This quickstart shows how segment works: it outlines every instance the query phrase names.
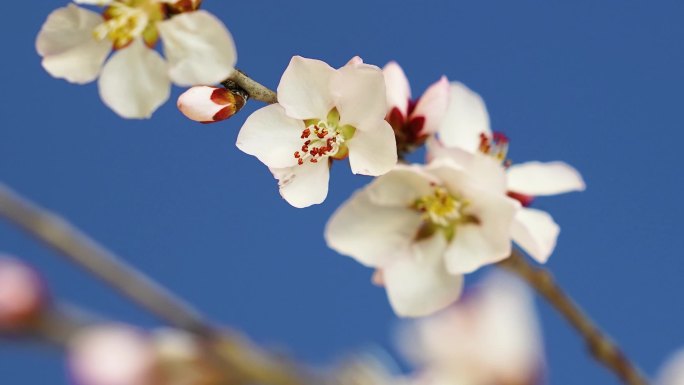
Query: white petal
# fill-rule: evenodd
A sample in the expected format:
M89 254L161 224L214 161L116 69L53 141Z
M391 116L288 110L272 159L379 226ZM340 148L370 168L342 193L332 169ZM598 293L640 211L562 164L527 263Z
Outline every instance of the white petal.
M131 45L116 52L104 67L98 83L101 97L105 104L121 116L125 118L149 118L156 109L168 99L170 92L170 82L166 74L166 64L158 53L146 47L140 39L135 39Z
M98 41L94 37L93 32L95 27L103 22L102 17L96 13L69 3L67 7L59 8L51 13L42 27L36 39L36 48L39 55L43 57L42 64L46 71L54 77L63 78L72 83L84 84L93 81L99 75L102 65L111 49L111 42L107 40Z
M373 126L375 121L384 119L387 112L387 98L384 77L381 69L375 66L363 64L346 65L338 70L332 78L331 87L335 104L340 114L340 123L352 125L359 130L364 126L369 125Z
M271 172L279 182L280 193L283 198L294 207L302 208L321 203L325 200L328 192L329 174L329 166L327 162L323 161L317 163L305 162L302 166L298 165L287 168L271 168Z
M479 146L481 133L491 134L489 118L485 104L480 96L461 83L453 82L451 85L451 94L449 106L446 115L443 120L439 132L440 138L447 147L459 147L470 152L476 152Z
M511 252L511 230L514 216L520 205L515 201L501 194L493 194L483 191L463 191L464 196L470 203L468 213L475 216L480 222L476 224L461 225L457 228L455 236L446 252L447 269L453 274L461 274L470 273L486 265L498 262L508 257Z
M277 89L278 101L285 109L290 117L303 120L310 119L325 119L333 107L334 103L330 88L332 78L335 73L334 69L324 62L299 56L294 56L282 76Z
M433 134L438 131L446 114L450 99L450 85L448 79L443 76L440 80L430 86L420 98L411 116L416 117L421 116L425 118L425 122L423 127L422 132L428 134Z
M223 88L204 86L195 86L180 95L177 101L177 106L182 113L187 117L192 120L205 123L214 122L220 120L218 114L227 108L234 108L234 104L229 103L228 99L231 92Z
M383 269L384 280L390 302L396 314L405 317L416 317L428 315L446 307L460 297L463 285L463 276L449 274L445 266L443 256L446 245L444 237L437 235L412 245L401 257Z
M353 173L374 176L381 175L391 170L397 163L397 153L396 142L393 129L385 120L377 120L364 123L364 126L358 127L352 139L347 142L349 149L349 161Z
M109 4L113 2L115 0L72 0L76 3L81 4L93 5L104 6Z
M442 159L448 159L459 165L465 166L471 162L474 154L457 147L445 147L435 136L429 136L425 142L426 150L426 160L428 163Z
M659 373L655 382L656 385L684 385L684 349L677 352L671 356L659 371Z
M396 62L392 61L385 65L383 72L386 88L388 109L398 108L405 118L407 115L408 106L411 96L411 91L409 82L403 70Z
M341 254L350 256L364 265L374 267L382 266L396 259L399 252L409 247L422 221L420 214L406 207L388 207L375 204L371 199L367 191L363 190L356 193L335 212L327 224L325 231L325 238L328 246Z
M586 187L584 182L579 172L571 166L563 162L557 161L548 163L536 162L528 162L514 165L509 168L507 173L508 185L508 189L514 192L533 196L552 195L575 191L583 191Z
M432 184L440 181L431 175L423 171L421 166L415 165L403 165L399 164L389 172L377 178L366 187L366 192L373 203L383 206L404 207L408 207L417 199L423 196L432 194L433 191Z
M545 263L553 252L560 229L549 214L540 210L529 208L521 208L515 216L512 229L513 240L529 254L533 258L541 263Z
M173 82L180 86L209 85L218 83L225 79L233 72L237 57L236 51L232 36L220 20L208 12L201 10L175 15L169 19L157 24L163 44L165 56L169 64L169 75Z
M463 194L463 190L473 189L503 196L506 194L506 176L504 168L492 158L480 153L470 154L454 148L449 150L449 152L459 156L452 158L442 157L431 162L426 169L427 172L437 177L447 186L450 191Z
M237 139L236 146L244 152L255 156L270 168L283 168L297 165L297 160L294 156L295 151L299 151L303 144L302 131L306 128L303 121L289 117L282 106L276 103L259 109L249 116L243 125Z

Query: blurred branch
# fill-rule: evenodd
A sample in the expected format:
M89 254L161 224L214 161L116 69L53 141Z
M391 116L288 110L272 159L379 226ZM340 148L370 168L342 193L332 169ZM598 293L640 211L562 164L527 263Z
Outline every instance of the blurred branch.
M581 308L569 297L555 281L550 272L544 269L530 264L522 253L515 249L510 257L497 265L514 273L523 279L552 305L579 333L583 338L594 358L616 374L627 385L647 385L648 381L643 376L637 366L631 362L615 343L604 333L600 330Z
M126 263L122 259L93 240L62 218L39 207L0 183L0 215L50 247L110 285L122 294L169 324L193 333L206 343L215 361L231 379L239 378L239 384L299 385L320 383L319 379L313 379L297 366L257 348L237 335L219 330L202 318L198 312L152 280ZM51 340L58 341L68 337L79 324L65 312L46 313L44 319L37 325L40 331Z
M270 104L277 103L277 97L276 92L273 91L252 79L239 69L236 69L229 79L233 81L249 94L250 98Z

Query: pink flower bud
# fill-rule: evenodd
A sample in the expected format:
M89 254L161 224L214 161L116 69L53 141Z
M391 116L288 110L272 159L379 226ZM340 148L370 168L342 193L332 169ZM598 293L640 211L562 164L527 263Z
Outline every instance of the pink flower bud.
M180 111L189 119L203 123L211 123L227 119L231 117L243 107L246 101L244 97L238 93L222 88L203 86L195 86L186 91L178 98L177 105Z
M35 320L39 315L46 301L42 281L37 272L27 265L19 260L3 256L0 256L0 331L18 331L30 325L31 321Z
M148 385L156 383L158 367L155 350L150 338L141 331L133 327L121 324L113 324L89 328L78 334L69 344L69 363L74 382L79 385Z

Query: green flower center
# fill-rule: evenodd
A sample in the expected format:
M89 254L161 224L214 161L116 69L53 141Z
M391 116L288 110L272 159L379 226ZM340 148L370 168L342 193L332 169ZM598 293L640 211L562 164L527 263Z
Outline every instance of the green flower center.
M450 193L447 189L441 186L435 186L432 193L421 197L415 200L411 206L413 209L422 213L423 223L416 236L417 239L423 239L429 237L438 232L443 234L447 241L451 241L455 237L458 226L470 223L479 223L478 218L468 213L468 209L471 203L468 200L457 194Z
M95 38L99 40L108 39L112 41L114 48L118 49L126 46L132 42L135 38L142 37L147 45L151 47L158 41L158 32L156 27L156 23L165 19L166 15L164 4L156 0L118 0L110 4L105 10L103 14L104 22L95 28L94 33Z
M316 163L321 160L330 158L335 159L344 159L348 154L348 148L345 142L351 139L354 135L356 128L350 125L340 125L340 115L335 107L328 114L325 119L310 119L304 121L306 128L302 131L301 138L304 142L299 150L294 152L294 156L297 160L299 165L303 165L305 162Z

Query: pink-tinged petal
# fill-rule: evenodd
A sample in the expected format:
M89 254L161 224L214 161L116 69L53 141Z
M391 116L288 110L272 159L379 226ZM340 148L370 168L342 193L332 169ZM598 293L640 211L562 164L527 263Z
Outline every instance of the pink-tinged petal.
M386 88L388 109L398 108L404 117L407 117L407 112L409 101L411 97L411 91L409 82L403 70L396 62L392 61L387 64L383 69L383 76L384 74Z
M100 72L101 68L111 49L111 42L107 40L96 40L93 34L94 28L103 22L102 17L96 13L71 4L66 7L60 8L51 13L43 25L36 39L36 50L42 58L42 65L52 77L63 78L72 83L82 84L90 82L96 79Z
M375 121L370 121L363 126L358 127L352 139L347 142L349 150L349 161L353 173L367 175L376 176L381 175L389 171L396 165L398 160L396 142L393 129L385 120L377 120Z
M425 134L433 134L438 131L446 114L450 99L451 88L448 80L444 75L440 80L430 86L420 98L410 117L425 117L425 122L422 131Z
M464 196L470 203L468 214L472 215L477 219L476 223L462 225L457 228L455 236L446 252L447 269L453 274L461 274L470 273L486 265L498 262L508 257L513 249L511 248L513 219L519 208L518 202L505 196L484 191L471 190L462 192Z
M177 106L182 113L191 120L204 123L210 123L220 121L228 118L234 115L236 111L239 111L244 104L244 100L240 96L236 96L228 90L223 88L204 86L197 86L189 89L178 97Z
M508 182L508 189L514 192L534 196L552 195L576 191L583 191L586 187L582 177L578 171L571 166L563 162L557 161L544 163L543 162L528 162L511 166L508 170L507 176Z
M451 85L451 92L449 106L439 129L439 136L446 147L458 147L470 152L477 152L480 142L480 134L484 133L490 136L491 132L490 125L489 116L484 102L480 96L461 83L453 82Z
M236 145L239 149L248 154L255 156L268 167L275 168L285 168L297 165L297 159L293 154L300 149L303 143L301 136L305 126L303 121L289 117L282 106L278 104L272 104L256 111L247 118L238 135Z
M446 269L443 254L447 244L443 236L434 236L413 244L397 259L383 269L383 277L389 300L395 313L402 317L416 317L425 316L445 308L460 297L463 285L463 277L459 275L450 275Z
M277 89L278 101L285 109L290 117L303 120L310 119L325 119L334 105L334 101L330 90L332 78L336 71L326 63L318 60L294 56L282 76Z
M355 56L351 58L345 65L354 66L364 64L363 59L359 56Z
M203 10L178 14L157 25L163 44L165 56L169 64L168 74L175 84L182 86L205 85L210 85L218 83L224 80L234 71L234 67L237 60L237 54L232 36L222 22L212 14Z
M278 181L281 196L291 205L298 208L302 208L321 203L325 200L328 192L329 174L329 166L327 162L322 161L317 163L305 162L304 164L286 168L271 168L271 172Z
M433 193L433 185L440 181L424 171L421 166L413 165L406 165L398 164L389 172L377 178L366 187L366 192L373 203L377 205L391 207L408 207L415 202L416 199Z
M156 366L156 361L154 349L147 336L135 328L124 325L113 324L93 327L81 332L68 344L68 358L72 378L77 385L146 385L154 382Z
M387 106L385 83L383 73L378 67L366 64L351 64L340 68L333 76L330 89L333 95L335 105L340 115L340 123L344 125L351 125L360 130L365 126L369 125L373 126L375 121L384 119L388 111Z
M655 382L656 385L684 385L684 349L682 349L673 354L660 369Z
M125 49L117 51L105 65L98 83L100 95L104 103L121 116L125 118L149 118L156 109L168 99L170 92L170 82L166 74L166 64L158 53L146 47L141 40L137 39Z
M545 263L553 252L560 231L559 227L548 213L540 210L529 208L521 208L517 213L513 222L512 232L513 240L529 254L533 258L540 263Z
M329 247L341 254L350 256L365 266L374 267L381 267L395 260L399 252L409 247L418 230L422 220L419 213L406 207L388 207L375 204L371 199L367 191L359 191L340 207L336 211L326 225L325 238Z
M0 255L0 331L16 331L27 327L38 317L46 302L46 298L41 278L31 267L16 259Z

